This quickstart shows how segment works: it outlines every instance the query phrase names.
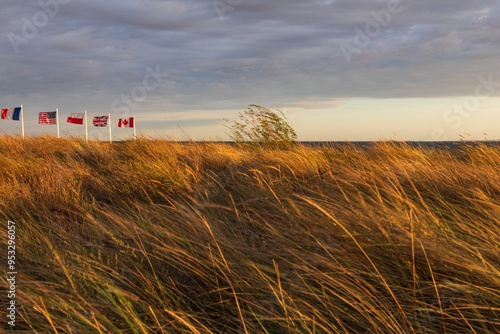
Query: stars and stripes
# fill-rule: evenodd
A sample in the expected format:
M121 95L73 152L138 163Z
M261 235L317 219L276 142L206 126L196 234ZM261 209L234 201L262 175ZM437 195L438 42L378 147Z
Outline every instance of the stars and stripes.
M98 116L93 118L93 125L96 127L107 127L108 119L109 116Z
M51 112L40 112L39 115L39 124L52 125L56 125L57 123L57 112L55 111Z

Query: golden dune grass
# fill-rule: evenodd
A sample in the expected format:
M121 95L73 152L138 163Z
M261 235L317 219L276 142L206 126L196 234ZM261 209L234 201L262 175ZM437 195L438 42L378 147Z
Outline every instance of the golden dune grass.
M297 146L287 151L244 148L215 143L189 144L144 139L113 144L48 138L19 139L4 136L0 140L0 207L4 230L8 219L17 221L18 318L16 329L36 333L495 333L500 331L500 149L478 145L452 150L424 149L384 142L367 148L317 148ZM3 304L8 301L4 292L0 297ZM5 315L0 325L8 329ZM6 238L2 238L1 249L6 249Z

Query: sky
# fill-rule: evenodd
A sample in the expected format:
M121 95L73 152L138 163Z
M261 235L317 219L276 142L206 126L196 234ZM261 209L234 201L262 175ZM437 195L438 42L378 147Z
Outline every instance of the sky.
M0 108L24 106L26 135L55 134L55 126L38 124L38 112L59 109L61 136L83 136L82 126L65 123L67 114L87 111L90 117L111 114L113 139L131 138L132 130L117 128L118 119L135 115L138 133L149 136L199 140L228 140L226 119L234 119L251 104L283 111L301 140L417 140L500 139L500 3L496 0L202 0L3 0L0 16ZM19 122L0 120L0 131L15 135L20 133ZM90 127L91 138L106 140L107 130Z

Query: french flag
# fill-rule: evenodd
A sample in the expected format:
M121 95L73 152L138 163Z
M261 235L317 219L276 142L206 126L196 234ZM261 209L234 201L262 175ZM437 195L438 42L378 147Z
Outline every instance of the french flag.
M1 112L1 119L9 120L20 121L21 107L16 107L18 108L12 108L2 109Z

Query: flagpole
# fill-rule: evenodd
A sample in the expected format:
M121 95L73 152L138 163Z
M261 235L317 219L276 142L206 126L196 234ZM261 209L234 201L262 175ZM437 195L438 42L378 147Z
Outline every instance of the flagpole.
M60 134L59 119L58 108L56 108L56 117L57 133L57 137L60 138Z
M134 135L134 139L137 140L136 131L136 125L137 127L136 118L134 114L133 119L133 127Z
M87 143L88 141L88 129L87 116L87 112L85 109L85 139Z
M21 116L22 132L22 136L23 140L25 138L24 123L24 116L23 105L21 105Z
M110 143L112 143L112 137L111 122L111 117L109 112L108 114L108 123L109 131L110 139Z

